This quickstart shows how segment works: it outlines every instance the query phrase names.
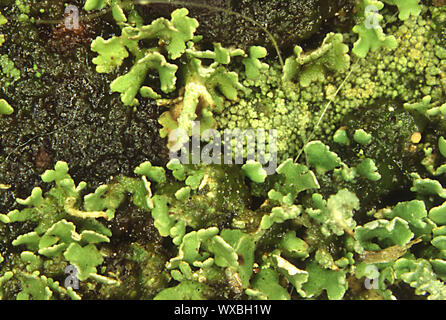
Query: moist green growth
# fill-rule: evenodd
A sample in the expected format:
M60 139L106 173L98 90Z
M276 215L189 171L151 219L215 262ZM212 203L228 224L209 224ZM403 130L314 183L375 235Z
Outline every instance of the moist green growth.
M14 63L10 60L6 54L2 54L4 55L0 55L0 63L1 69L0 73L2 77L2 85L6 86L6 87L10 85L10 83L20 78L20 71L15 68ZM0 115L7 115L11 114L15 111L11 106L5 99L1 98L0 101ZM4 25L9 21L0 13L0 26ZM2 34L0 34L0 47L5 41L5 36Z
M200 120L203 128L249 128L278 129L278 149L281 161L274 174L268 175L259 162L251 160L242 166L228 165L183 164L177 159L170 160L164 168L145 161L135 168L133 177L119 176L93 190L88 190L85 182L75 183L68 171L68 164L60 161L42 175L42 181L52 184L48 192L36 186L28 198L16 200L23 207L0 215L1 246L0 255L0 299L100 298L191 299L394 299L407 296L446 300L446 190L440 177L445 172L444 83L445 66L444 42L439 31L445 15L445 7L425 7L417 1L383 1L388 5L397 7L400 21L374 29L367 29L366 21L392 19L381 1L365 0L358 5L358 24L353 34L328 33L320 48L306 53L297 45L283 68L263 62L267 51L255 45L247 52L215 43L206 48L195 33L199 23L184 8L173 11L170 19L160 18L145 25L133 6L123 10L118 1L88 1L85 9L100 9L109 4L122 33L107 39L98 36L90 47L97 55L93 61L99 73L110 73L130 62L128 69L111 83L111 90L120 93L122 102L138 111L141 98L157 100L159 106L171 106L160 118L162 137L180 127L190 135L194 119ZM140 212L149 219L144 235L157 235L154 243L141 237L123 246L116 225ZM395 181L388 180L395 176L411 183L407 198L370 204L372 195L363 196L364 189L370 188L381 196ZM404 152L416 165L398 166L402 156L389 160L381 143L400 143L394 137L403 139ZM64 287L68 265L76 268L80 289ZM380 117L348 119L362 112ZM411 138L411 133L425 134L425 141ZM370 4L383 13L365 11ZM353 54L366 59L353 60L349 55L350 47ZM297 163L294 158L302 148L302 156ZM310 139L314 130L320 140ZM156 249L161 242L164 252Z
M203 50L199 47L200 37L194 34L198 26L198 20L188 17L188 10L184 8L173 11L170 20L160 17L148 25L143 25L134 10L129 13L129 19L121 9L118 17L114 10L114 18L121 24L121 35L105 40L100 36L91 43L91 49L99 55L91 61L96 65L96 70L101 73L109 73L121 66L126 58L132 55L133 65L127 73L115 79L110 85L111 91L121 93L121 101L128 106L137 106L139 102L136 95L158 100L158 105L171 108L160 116L159 122L163 127L160 132L161 137L165 137L174 130L180 128L191 136L194 119L201 121L201 131L217 126L212 113L221 111L225 100L237 100L239 92L248 90L238 81L239 76L236 72L229 70L229 65L235 57L240 57L248 78L256 78L267 66L258 59L266 57L266 50L261 47L252 47L248 54L240 49L223 48L219 43L213 43L213 49ZM158 73L159 84L146 85L150 69ZM168 95L176 90L181 94L178 98L171 100L163 99L158 90ZM184 62L180 72L185 76L179 82L177 78L180 60ZM157 46L146 48L141 45L153 42ZM170 138L169 147L179 141Z
M438 126L445 128L442 124L445 92L445 65L443 35L439 32L444 22L444 7L429 7L413 2L407 7L398 1L398 7L403 7L411 13L401 21L395 20L388 10L392 6L385 6L379 1L364 1L363 5L357 8L357 17L358 25L354 28L365 29L366 34L328 34L319 48L305 53L300 46L295 46L294 55L286 59L284 70L275 64L271 64L269 69L264 71L257 80L246 79L241 74L241 83L253 90L247 94L241 93L238 101L228 103L221 114L215 116L219 128L239 128L243 130L260 128L277 130L277 150L281 160L297 155L312 133L324 140L342 127L343 119L357 110L369 110L387 102L395 106L390 112L403 107L408 111L422 113L428 118L437 120ZM378 28L367 28L364 24L367 19L367 14L380 14L364 10L367 5L375 5L383 13L378 20ZM350 142L339 131L336 139L347 146ZM427 121L414 114L419 127L424 127ZM369 139L359 131L355 138L364 143ZM392 46L383 46L381 39L391 39ZM370 43L372 50L368 50L364 43ZM267 130L265 140L269 142L269 134ZM382 40L385 44L391 40Z
M368 270L372 267L379 285L372 293L387 299L395 298L394 289L402 282L416 288L415 294L428 293L428 299L444 299L446 291L441 273L445 251L443 205L436 207L428 202L431 197L446 198L444 189L438 181L421 178L413 174L413 190L419 198L379 210L365 219L359 215L361 204L354 192L344 188L327 197L314 191L325 187L317 180L335 172L343 164L339 157L319 141L315 141L305 151L308 166L287 160L278 167L275 174L264 179L266 173L253 161L247 167L229 166L182 165L178 160L171 160L165 168L143 163L135 169L136 178L118 177L114 183L98 187L95 192L81 196L86 184L82 182L76 186L69 175L66 163L58 162L53 170L49 170L42 175L43 181L55 184L43 197L41 188L35 188L29 199L17 200L27 208L1 215L2 223L34 221L34 231L19 235L11 244L23 250L20 256L2 257L2 293L4 297L23 299L78 298L101 283L101 295L127 286L128 279L107 270L104 260L111 253L108 247L113 235L99 220L113 220L130 193L133 205L151 214L154 226L176 253L162 267L164 282L139 283L138 287L151 288L154 299L180 298L185 299L232 298L269 299L312 298L326 296L330 299L341 299L351 294L364 299L371 293L363 284L371 275ZM78 291L61 286L59 281L68 265L76 266L81 287ZM142 244L134 243L130 248L132 261L145 262L150 255ZM250 203L253 192L264 199L260 207L253 209ZM330 153L323 171L317 159L321 152ZM157 274L151 262L146 265L145 277L149 279ZM362 287L360 292L350 293L352 280ZM18 281L22 291L14 293L13 289ZM412 273L425 275L420 280Z

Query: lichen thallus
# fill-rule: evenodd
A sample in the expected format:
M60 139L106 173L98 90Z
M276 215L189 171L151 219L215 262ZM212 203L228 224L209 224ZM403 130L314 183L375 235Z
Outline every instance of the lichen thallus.
M180 1L174 1L166 0L162 1L140 0L126 0L121 3L124 8L129 5L141 5L166 4L206 9L217 12L221 12L228 15L233 15L241 19L243 19L251 23L266 33L276 53L278 61L282 69L284 68L284 61L276 40L272 34L268 29L251 17L247 16L229 9L199 3ZM303 151L306 144L310 142L313 137L316 130L321 123L325 115L335 98L338 94L351 75L359 60L357 59L351 66L349 71L343 81L338 87L333 97L327 103L322 110L322 112L316 124L296 157L294 161L297 162ZM6 156L5 163L10 157L10 156L36 139L42 137L49 136L66 127L72 124L77 116L77 105L69 122L64 125L49 132L36 135L25 142L16 146L17 147ZM109 8L105 8L97 12L79 16L79 22L87 22L109 13L113 9ZM65 14L64 18L57 20L35 19L34 24L62 24L70 17Z

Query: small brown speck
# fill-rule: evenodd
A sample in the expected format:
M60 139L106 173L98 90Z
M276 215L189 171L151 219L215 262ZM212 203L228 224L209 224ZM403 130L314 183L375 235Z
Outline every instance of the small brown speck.
M36 153L35 158L35 164L38 169L48 169L51 163L51 158L47 151L46 151L44 147L40 147Z

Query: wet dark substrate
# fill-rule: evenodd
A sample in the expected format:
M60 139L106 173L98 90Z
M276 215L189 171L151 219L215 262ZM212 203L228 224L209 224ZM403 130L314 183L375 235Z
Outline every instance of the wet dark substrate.
M83 32L79 34L68 33L59 25L10 22L1 29L6 41L0 49L1 53L9 56L21 73L21 78L6 89L3 79L1 98L6 98L16 110L13 115L0 118L0 183L10 185L10 189L0 191L0 212L7 212L16 207L15 198L26 198L35 186L46 188L39 177L47 169L51 169L57 160L67 161L74 182L87 181L92 188L109 181L111 177L121 174L131 175L134 168L146 159L157 165L164 165L168 159L164 141L159 137L157 120L160 112L154 101L142 98L136 111L123 106L117 94L110 94L109 85L114 78L125 72L125 67L114 74L98 74L91 61L94 56L89 47L92 40L99 35L105 38L120 32L110 14L85 22ZM346 0L330 1L324 4L317 0L295 1L285 7L277 1L213 1L198 2L233 10L241 14L248 15L269 28L283 48L309 37L316 32L326 18L333 17L336 10L343 6L348 7L351 2ZM243 45L259 44L269 46L267 38L239 17L221 12L191 7L191 15L200 21L200 31L205 37L204 42L221 42L228 45ZM63 1L42 1L31 7L31 17L53 19L63 15ZM163 13L170 13L172 7L153 6L138 6L138 10L148 21ZM12 16L18 12L12 3L2 11L6 16ZM84 1L73 1L80 9ZM40 7L45 9L45 14L40 13ZM228 26L235 29L228 33ZM37 72L43 74L40 78L36 76Z
M45 25L20 24L12 22L7 30L3 30L6 40L1 53L7 53L21 73L21 78L8 87L2 83L2 98L6 98L16 111L12 115L0 117L0 183L11 185L11 189L0 191L0 212L7 212L16 207L15 198L26 198L34 186L41 186L44 190L49 187L41 181L40 176L46 169L52 169L57 160L62 160L67 162L75 182L86 181L92 187L105 183L112 177L120 174L131 175L135 167L142 162L148 160L157 165L164 165L166 160L165 142L158 136L159 126L157 122L160 113L154 101L142 99L136 111L126 107L121 103L119 94L110 94L109 84L118 74L98 74L90 60L96 55L88 48L90 43L99 33L94 30L113 30L113 26L105 25L105 29L92 24L88 32L75 39L55 33L55 26ZM41 77L36 77L36 70L42 73ZM32 67L35 63L37 70Z

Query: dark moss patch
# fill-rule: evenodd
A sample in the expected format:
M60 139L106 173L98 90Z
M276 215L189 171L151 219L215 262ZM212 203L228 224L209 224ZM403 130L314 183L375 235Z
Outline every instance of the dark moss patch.
M29 22L19 23L10 17L8 25L2 26L1 33L5 34L6 41L0 49L0 54L7 54L21 73L21 78L7 87L3 77L0 81L2 86L1 97L6 98L16 111L10 116L0 118L0 183L12 185L9 190L2 190L0 194L0 212L7 212L15 207L15 198L26 198L34 186L43 186L39 175L54 165L57 160L63 160L68 163L72 177L77 183L83 180L88 182L91 187L107 182L113 176L121 174L130 175L139 163L148 160L157 165L163 165L167 159L164 141L159 138L157 121L159 114L156 104L148 99L143 99L136 110L132 110L122 105L118 94L110 94L109 84L117 76L97 73L91 61L94 55L89 48L91 40L105 32L112 33L115 27L100 19L90 21L87 34L82 34L82 42L77 38L56 38L53 32L57 26L48 24L38 24ZM11 9L5 11L12 15L15 10Z
M287 1L279 0L191 0L185 1L210 6L211 8L198 8L191 5L189 8L191 16L196 18L200 24L196 34L203 35L205 42L219 42L226 46L234 46L246 49L248 47L254 45L260 45L272 48L272 43L267 34L256 25L240 16L242 15L254 20L260 25L267 28L272 34L281 48L286 49L291 47L301 41L309 38L319 30L322 24L332 24L332 19L338 11L344 10L347 14L350 10L353 0L310 0L306 1L296 0ZM169 16L173 6L166 5L153 4L142 7L140 11L147 16L160 15ZM240 15L235 15L212 9L213 7L234 11Z

